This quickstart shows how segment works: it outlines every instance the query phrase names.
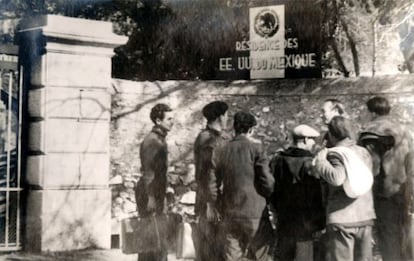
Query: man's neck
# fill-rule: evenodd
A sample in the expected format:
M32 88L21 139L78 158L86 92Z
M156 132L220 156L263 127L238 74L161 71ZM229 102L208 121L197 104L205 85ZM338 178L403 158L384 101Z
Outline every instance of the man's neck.
M220 123L216 121L209 123L206 125L211 129L216 130L214 131L220 132L222 131L222 127Z
M306 145L305 145L301 143L296 143L298 144L294 144L292 147L304 150L309 150Z
M377 114L374 113L372 116L372 120L375 120L385 118L389 118L390 116L390 114L381 115Z
M163 128L162 127L158 125L154 125L153 129L151 130L154 132L164 137L166 137L168 133L168 131Z

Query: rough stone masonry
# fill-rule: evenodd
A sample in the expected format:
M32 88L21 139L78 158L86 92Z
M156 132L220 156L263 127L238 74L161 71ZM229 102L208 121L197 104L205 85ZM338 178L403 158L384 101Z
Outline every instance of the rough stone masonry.
M122 217L135 210L133 191L134 182L140 175L139 146L145 134L149 132L153 125L149 118L150 109L158 102L164 102L170 104L176 112L176 123L168 137L170 155L169 182L176 198L189 191L194 184L191 180L193 172L193 144L197 134L206 125L201 113L202 106L213 100L223 100L229 104L230 121L228 125L231 134L232 115L239 110L247 110L254 113L257 118L259 127L255 136L263 142L269 156L291 144L290 130L298 124L307 124L318 129L325 129L320 116L320 106L326 98L337 98L343 102L351 119L361 127L366 120L366 100L375 95L384 95L391 101L393 108L392 112L403 122L412 125L414 113L414 77L409 75L400 76L348 78L334 79L278 80L256 81L236 81L232 82L218 81L184 81L136 82L113 79L110 143L111 165L111 177L118 180L116 188L113 192L112 216Z

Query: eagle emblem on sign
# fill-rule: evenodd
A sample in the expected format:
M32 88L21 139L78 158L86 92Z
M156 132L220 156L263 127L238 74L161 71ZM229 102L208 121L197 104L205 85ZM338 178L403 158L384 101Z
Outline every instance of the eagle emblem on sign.
M268 9L264 9L257 14L254 21L254 29L256 33L260 36L264 38L268 38L273 36L278 32L279 28L279 19L275 11Z

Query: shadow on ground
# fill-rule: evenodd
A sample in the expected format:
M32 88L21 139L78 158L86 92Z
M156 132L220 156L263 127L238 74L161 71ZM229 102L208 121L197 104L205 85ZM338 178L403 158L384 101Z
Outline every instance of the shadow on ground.
M137 261L137 254L126 255L122 253L120 249L112 249L110 250L90 250L74 251L53 253L35 254L19 252L15 253L0 255L0 261L57 261L55 260L64 261L115 261ZM168 257L168 261L178 261L183 259L176 259L175 253L171 253Z

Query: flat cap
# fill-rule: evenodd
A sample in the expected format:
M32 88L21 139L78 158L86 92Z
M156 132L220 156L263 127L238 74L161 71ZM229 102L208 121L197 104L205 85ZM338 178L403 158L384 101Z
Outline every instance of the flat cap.
M314 138L320 136L319 132L311 127L307 125L303 124L297 126L293 129L292 134L297 137L307 137Z

